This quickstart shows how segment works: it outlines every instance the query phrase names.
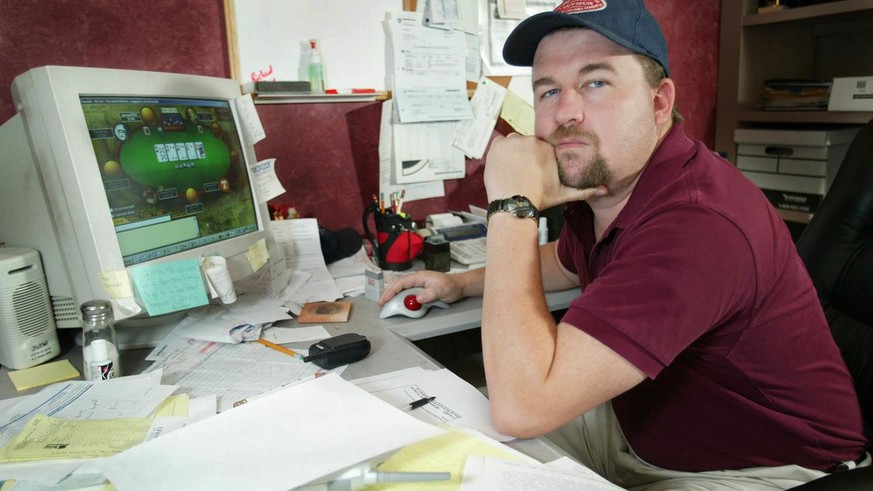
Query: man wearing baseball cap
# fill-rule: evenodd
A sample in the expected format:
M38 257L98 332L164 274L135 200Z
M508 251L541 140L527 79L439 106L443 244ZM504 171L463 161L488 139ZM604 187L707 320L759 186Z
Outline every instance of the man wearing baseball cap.
M424 286L418 301L451 300L483 294L482 342L492 417L497 430L523 438L548 434L562 448L614 483L629 489L787 489L844 466L869 465L859 405L849 373L831 336L814 289L783 222L761 192L728 163L686 135L675 105L675 86L670 77L667 45L660 28L642 0L568 0L554 10L527 18L508 36L503 55L510 64L532 66L537 137L496 137L487 155L484 179L490 205L486 269L458 275L423 272L397 280L387 288L382 303L408 286ZM565 225L557 242L537 246L537 210L564 204ZM557 324L551 316L543 293L579 285L584 289Z

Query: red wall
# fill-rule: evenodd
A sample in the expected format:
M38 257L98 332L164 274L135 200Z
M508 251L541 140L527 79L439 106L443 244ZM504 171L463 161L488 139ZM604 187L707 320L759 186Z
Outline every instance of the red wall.
M50 64L151 70L230 77L222 0L152 0L148 1L56 0L47 3L28 0L0 0L0 122L15 114L8 88L15 76L31 68ZM259 158L276 157L278 173L288 192L272 203L293 203L303 217L316 217L326 228L360 227L361 214L372 193L377 192L379 103L350 103L345 104L257 106L268 137L255 147ZM678 87L678 103L691 135L712 147L714 135L720 0L698 0L691 9L687 0L650 0L646 2L663 26L669 45L672 76ZM446 181L446 197L405 204L404 209L418 219L427 214L452 209L466 209L468 204L485 205L481 160L467 161L467 179ZM503 123L497 127L501 133L509 130Z

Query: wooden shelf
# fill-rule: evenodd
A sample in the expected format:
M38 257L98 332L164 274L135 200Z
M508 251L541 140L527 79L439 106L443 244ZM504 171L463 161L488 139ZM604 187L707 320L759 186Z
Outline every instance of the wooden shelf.
M796 123L807 124L864 124L873 119L873 112L869 111L765 111L751 109L747 106L740 106L737 116L738 123L779 123L792 124Z
M873 75L873 0L842 0L758 14L758 0L721 0L719 71L716 129L714 149L724 153L729 160L736 162L736 147L733 138L736 129L778 127L801 129L822 126L861 125L873 120L873 111L765 111L760 109L765 81L776 78L819 80L832 80L838 77L857 77Z
M841 0L833 2L802 7L790 8L785 10L760 14L748 14L743 16L742 21L743 26L765 25L790 22L819 21L825 17L836 17L853 15L867 11L869 15L873 15L873 0Z

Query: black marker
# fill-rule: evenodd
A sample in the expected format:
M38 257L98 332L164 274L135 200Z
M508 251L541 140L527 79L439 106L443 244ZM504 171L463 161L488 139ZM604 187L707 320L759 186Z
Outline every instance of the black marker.
M407 405L400 406L401 408L406 407L407 410L413 410L423 406L432 402L436 397L428 397L426 398L420 399L412 402Z

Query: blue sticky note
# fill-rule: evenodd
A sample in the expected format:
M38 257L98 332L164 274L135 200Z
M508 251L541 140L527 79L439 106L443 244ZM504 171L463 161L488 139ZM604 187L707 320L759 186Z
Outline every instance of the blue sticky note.
M131 277L137 297L141 300L148 314L153 316L193 308L207 304L208 300L198 261L194 258L163 263L141 265L130 268Z

